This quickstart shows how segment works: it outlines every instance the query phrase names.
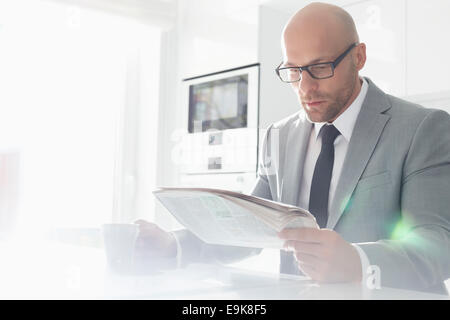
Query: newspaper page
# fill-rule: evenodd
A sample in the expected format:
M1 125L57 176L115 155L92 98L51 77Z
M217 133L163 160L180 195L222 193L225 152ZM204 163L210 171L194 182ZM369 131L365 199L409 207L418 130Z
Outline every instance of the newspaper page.
M185 190L194 191L199 191L209 193L213 193L219 195L223 195L230 196L234 198L239 198L248 201L256 203L274 209L278 211L285 212L290 211L298 213L300 215L311 218L315 218L307 210L294 206L277 202L254 196L232 191L219 189L205 188L193 187L195 188L173 187L160 187L160 190L175 191L187 191Z
M217 189L207 189L189 188L163 188L154 192L155 196L178 221L202 240L211 244L230 245L261 248L282 248L283 242L276 234L285 227L317 227L314 217L308 211L300 213L292 208L303 210L289 205L289 210L281 203L280 210L241 198L215 191Z

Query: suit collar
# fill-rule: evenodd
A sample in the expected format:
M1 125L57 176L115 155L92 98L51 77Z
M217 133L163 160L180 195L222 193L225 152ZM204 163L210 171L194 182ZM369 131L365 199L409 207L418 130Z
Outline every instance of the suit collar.
M348 205L350 198L377 144L385 126L391 117L384 112L391 108L391 106L384 92L379 89L369 78L365 78L369 85L366 97L361 107L349 144L347 153L345 159L334 197L332 200L327 228L334 228Z
M372 110L376 113L382 113L386 111L392 107L385 93L375 85L370 78L364 77L368 84L368 89L366 97L363 103L362 109L366 111Z

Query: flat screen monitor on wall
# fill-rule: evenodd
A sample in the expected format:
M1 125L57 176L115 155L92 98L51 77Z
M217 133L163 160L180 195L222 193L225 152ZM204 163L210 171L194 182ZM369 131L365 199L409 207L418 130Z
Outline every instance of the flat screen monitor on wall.
M241 75L218 80L191 85L189 89L189 120L188 127L189 133L200 132L206 131L212 129L221 130L247 127L248 85L248 75Z
M255 81L255 72L259 65L255 65L219 72L212 74L184 80L188 86L189 95L188 102L188 133L195 133L216 130L220 131L229 129L248 128L251 121L249 121L249 101L257 101L257 97L250 97L251 94L257 94L257 77Z

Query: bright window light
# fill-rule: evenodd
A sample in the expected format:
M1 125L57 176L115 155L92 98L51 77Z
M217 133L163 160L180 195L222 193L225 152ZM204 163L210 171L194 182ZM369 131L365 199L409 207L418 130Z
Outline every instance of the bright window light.
M50 1L1 0L0 8L0 221L15 220L21 231L45 229L56 227L95 227L112 220L115 190L114 184L117 180L117 158L123 159L121 152L128 149L122 146L128 126L123 126L123 117L128 107L157 110L157 100L144 96L157 97L158 87L155 82L159 73L159 51L160 33L159 29L125 18L101 12ZM142 65L154 72L139 71ZM152 74L151 79L143 78L148 74Z

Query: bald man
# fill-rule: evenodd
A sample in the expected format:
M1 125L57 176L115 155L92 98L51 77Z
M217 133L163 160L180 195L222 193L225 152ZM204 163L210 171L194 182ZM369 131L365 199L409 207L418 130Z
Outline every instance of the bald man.
M347 12L336 6L320 3L313 3L298 11L288 22L283 31L282 40L283 60L276 70L279 79L291 86L301 105L299 112L270 126L267 131L261 154L257 181L252 194L260 197L308 208L315 217L321 229L284 229L278 236L285 240L285 250L281 251L280 271L284 273L305 274L320 282L361 282L365 285L368 278L385 286L446 293L443 281L450 276L450 116L444 111L429 109L404 101L384 93L369 79L360 77L359 72L366 62L366 45L360 42L353 20ZM227 263L260 252L254 249L209 245L202 242L187 230L167 234L152 223L137 221L141 226L139 245L147 248L147 253L170 259L177 257L179 266L195 261L209 262L218 261ZM271 154L270 150L279 150L278 154Z

